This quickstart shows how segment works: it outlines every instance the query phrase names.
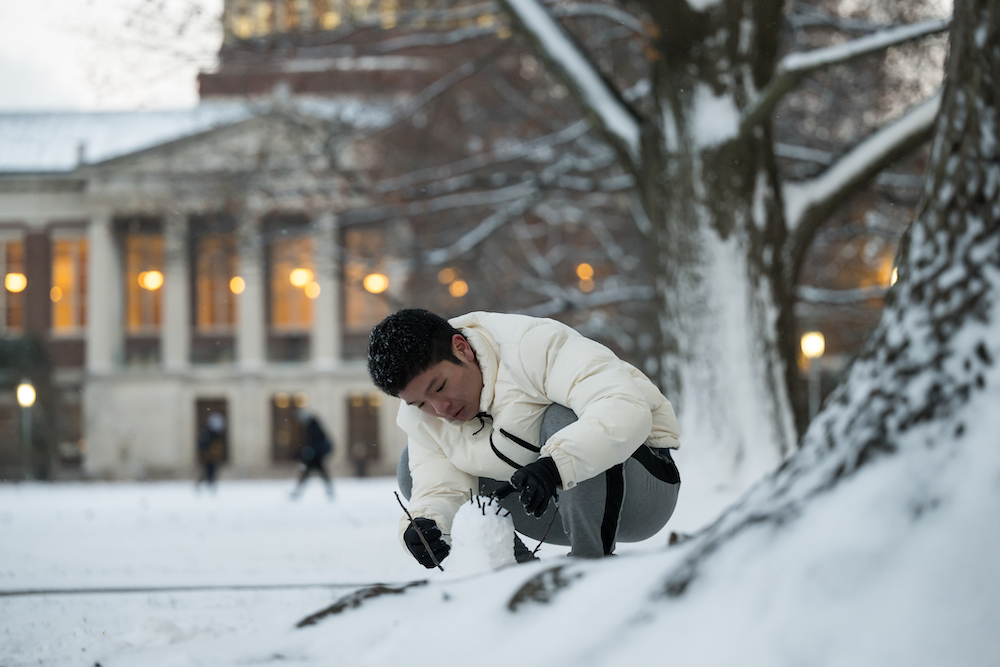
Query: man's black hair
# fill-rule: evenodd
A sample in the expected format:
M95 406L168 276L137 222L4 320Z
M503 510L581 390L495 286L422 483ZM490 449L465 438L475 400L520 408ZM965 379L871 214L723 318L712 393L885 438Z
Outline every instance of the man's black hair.
M368 356L368 372L374 384L385 393L396 396L408 385L413 378L432 366L442 361L450 361L460 365L461 361L454 355L452 348L452 337L461 332L450 325L443 317L422 309L404 309L390 315L372 329L369 337Z

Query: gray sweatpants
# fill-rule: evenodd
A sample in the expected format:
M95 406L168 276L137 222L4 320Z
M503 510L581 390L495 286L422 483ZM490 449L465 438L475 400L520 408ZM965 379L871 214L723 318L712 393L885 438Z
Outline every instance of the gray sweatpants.
M680 480L668 450L653 449L642 445L633 457L595 477L579 483L572 489L559 491L557 503L551 503L543 516L538 518L526 513L515 492L506 497L500 504L511 512L516 531L535 540L571 547L570 556L596 558L613 553L617 542L638 542L653 536L667 523L675 508L680 486ZM543 444L554 433L577 419L574 411L554 403L547 409L542 423L540 439ZM407 449L403 451L397 471L397 477L401 492L409 500L412 488ZM480 477L479 494L488 495L503 482Z

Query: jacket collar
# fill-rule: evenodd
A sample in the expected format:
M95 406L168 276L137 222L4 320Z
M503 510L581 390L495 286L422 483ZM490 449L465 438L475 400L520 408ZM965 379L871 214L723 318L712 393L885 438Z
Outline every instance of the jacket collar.
M461 330L475 353L482 374L483 382L479 411L490 413L495 396L495 386L498 374L499 360L495 343L486 331L481 328L466 324Z

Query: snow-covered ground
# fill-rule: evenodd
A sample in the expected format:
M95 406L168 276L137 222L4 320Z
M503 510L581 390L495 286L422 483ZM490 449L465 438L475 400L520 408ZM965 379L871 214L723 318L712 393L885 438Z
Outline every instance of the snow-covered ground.
M363 586L379 582L398 584L425 578L449 582L456 572L426 571L401 550L395 531L401 511L395 496L395 479L337 479L335 499L328 501L318 481L312 479L301 501L290 501L291 481L223 481L215 494L195 492L192 484L183 482L133 483L0 484L0 666L29 665L220 665L293 661L321 665L383 664L376 658L353 662L375 640L359 633L357 646L311 646L324 635L323 625L295 630L295 623ZM639 545L620 545L621 554L662 550L671 531L687 532L696 529L732 500L732 494L686 483L676 516L661 534ZM498 595L514 579L531 576L524 568L511 567L483 579L496 581ZM543 565L565 561L566 549L546 545L538 552ZM445 635L462 632L461 626L444 630Z
M672 585L706 542L698 537L666 548L668 533L692 531L733 500L731 495L687 478L675 521L646 543L619 546L620 556L593 562L568 559L564 549L542 546L539 561L492 570L451 554L443 571L425 570L404 553L395 538L399 512L392 479L338 480L335 500L329 502L315 480L300 502L290 501L291 480L223 482L216 495L196 494L189 483L0 484L0 666L37 665L123 667L220 667L277 664L359 667L439 667L455 665L527 667L681 665L685 667L890 667L996 667L1000 662L1000 452L996 446L997 418L970 424L961 447L916 447L905 456L883 456L831 490L799 503L785 522L755 522L699 561L681 596ZM981 416L994 398L991 394L969 408Z

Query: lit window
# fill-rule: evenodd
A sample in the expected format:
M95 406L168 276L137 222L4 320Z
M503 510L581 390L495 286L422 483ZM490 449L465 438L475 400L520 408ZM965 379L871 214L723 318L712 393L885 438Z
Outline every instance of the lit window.
M21 331L24 325L24 290L27 283L24 273L24 246L22 241L17 240L0 241L0 275L4 275L4 289L0 290L0 330L11 332Z
M357 20L362 20L368 17L370 10L370 6L374 0L351 0L353 7L354 18Z
M283 31L296 29L300 24L299 8L298 8L296 0L284 0L284 25L278 28Z
M339 12L333 11L328 11L323 14L321 22L322 28L326 30L332 30L337 28L341 23L341 18Z
M231 233L206 233L198 237L196 248L196 325L199 332L206 333L226 333L232 330L236 321L235 303L237 294L241 293L245 287L245 282L236 275L238 257L236 249L236 236Z
M251 18L244 15L240 15L235 18L233 24L233 33L241 39L247 39L253 35L253 22Z
M270 324L276 331L295 332L309 331L313 321L313 310L312 299L307 292L310 284L314 284L313 249L314 241L311 237L276 240L270 244Z
M398 4L397 0L381 0L380 7L380 19L381 27L385 29L390 29L396 27L398 20Z
M391 286L383 257L385 236L381 230L362 230L354 229L345 231L343 239L346 253L346 259L343 265L344 275L344 294L345 328L347 334L367 334L373 326L390 314L390 306L383 294Z
M268 35L272 30L272 24L273 8L270 0L262 0L256 5L254 19L255 27L254 31L256 35Z
M87 256L87 240L83 238L56 238L52 244L52 271L50 297L52 304L52 328L55 333L62 334L78 333L86 326Z
M125 236L126 326L128 332L136 334L157 333L162 323L163 252L163 238L161 234L136 233Z

